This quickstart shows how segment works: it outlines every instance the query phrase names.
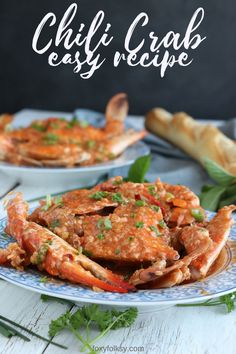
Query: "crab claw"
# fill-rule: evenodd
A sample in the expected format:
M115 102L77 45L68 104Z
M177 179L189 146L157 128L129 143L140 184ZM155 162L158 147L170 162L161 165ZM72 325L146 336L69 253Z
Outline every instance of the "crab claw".
M206 276L207 273L211 266L219 255L221 251L225 245L229 235L230 229L234 222L231 216L232 213L236 208L235 204L221 208L218 212L214 217L209 223L207 227L208 232L210 237L212 241L210 248L196 259L191 262L190 268L192 276L192 279L196 280Z
M75 249L66 242L49 230L33 222L27 221L28 207L27 203L23 201L22 196L19 192L16 196L7 203L8 223L6 230L10 235L14 237L30 259L31 263L36 265L41 270L45 270L51 275L66 279L75 283L93 287L93 286L107 291L125 293L135 288L124 281L120 276L112 274L112 272L105 269L82 254L78 254L78 250Z
M141 269L134 272L130 279L131 284L137 285L142 284L149 282L155 281L155 287L158 288L158 278L161 283L163 279L169 281L169 278L165 275L172 273L174 276L178 277L178 282L181 276L184 281L188 275L189 277L189 272L186 272L186 267L188 267L191 263L193 261L206 252L210 247L212 243L207 230L197 226L190 226L184 228L181 236L181 241L184 245L186 249L188 254L184 257L174 262L172 266L166 267L165 261L161 260L157 260L153 265L145 269ZM183 268L185 272L175 272L175 270L179 269ZM163 276L166 276L164 279ZM162 283L165 284L165 282Z
M119 93L112 97L109 101L106 107L106 111L105 114L106 118L106 122L105 131L109 134L114 135L121 134L124 130L124 121L128 113L129 108L127 95L124 93Z

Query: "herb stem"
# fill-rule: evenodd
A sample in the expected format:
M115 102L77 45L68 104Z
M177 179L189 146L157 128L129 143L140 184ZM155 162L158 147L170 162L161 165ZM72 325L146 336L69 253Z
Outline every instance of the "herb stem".
M107 328L98 335L91 341L89 343L90 346L94 344L95 342L99 340L106 335L109 331L114 325L117 322L124 316L125 312L122 313L117 317L116 318Z
M29 338L25 336L14 328L8 325L1 321L0 322L0 326L5 328L11 335L15 335L19 337L25 341L29 342L30 340Z
M0 315L0 319L9 323L15 326L36 337L46 342L54 345L63 349L69 349L63 345L57 343L52 341L51 340L40 335L17 323L5 317Z
M95 352L94 350L89 342L85 341L81 335L72 327L74 326L69 325L68 329L78 338L83 345L83 348L86 348L90 350L90 354L96 354L96 350Z

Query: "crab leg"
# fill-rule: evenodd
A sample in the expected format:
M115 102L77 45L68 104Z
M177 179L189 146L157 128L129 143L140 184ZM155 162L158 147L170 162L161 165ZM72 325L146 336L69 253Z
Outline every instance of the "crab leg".
M165 274L159 278L149 283L147 287L147 283L145 287L146 288L152 289L167 288L172 287L176 285L180 284L185 280L186 280L190 279L191 275L188 267L187 266L183 266L179 269L172 270L170 273Z
M118 135L112 138L112 140L108 141L105 144L106 149L112 154L116 156L120 154L124 151L126 150L126 148L140 140L144 138L146 134L147 134L145 130L143 130L138 132L134 131L127 131L127 132L120 135Z
M190 253L181 259L176 261L172 266L166 267L163 261L162 264L159 260L151 266L145 269L138 270L132 275L130 279L130 283L134 285L143 284L148 282L153 281L177 269L187 266L195 259L208 250L212 243L207 230L196 226L191 227L186 227L185 229L184 236L182 236L182 242L190 245L195 244L189 248Z
M0 117L0 132L4 132L9 125L12 121L14 118L14 116L10 114L4 113L6 114L1 114Z
M46 270L49 274L81 284L89 286L94 286L109 291L124 293L134 288L128 284L120 277L111 273L83 255L59 237L47 229L33 222L28 222L26 219L28 212L28 207L27 203L23 201L22 196L19 192L15 197L9 201L7 206L8 218L7 232L15 238L19 244L30 258L30 262L36 265L41 270Z
M12 243L5 249L0 249L0 265L8 264L12 264L11 265L19 270L22 270L25 262L25 252L22 248L21 249L17 243Z
M203 254L196 259L191 262L190 268L192 276L194 280L205 277L209 269L219 255L226 243L227 239L229 235L230 229L234 222L231 216L232 213L236 208L235 204L221 208L218 212L214 217L209 223L207 227L210 237L212 241L212 244L208 251Z

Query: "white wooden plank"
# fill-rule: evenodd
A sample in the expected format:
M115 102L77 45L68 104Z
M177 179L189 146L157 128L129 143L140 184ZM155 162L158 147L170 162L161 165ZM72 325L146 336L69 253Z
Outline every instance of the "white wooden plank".
M58 316L62 313L66 311L67 307L68 306L52 302L46 304L39 299L40 295L15 286L3 281L0 281L0 292L1 296L0 307L0 314L34 331L43 336L47 337L48 325L51 319ZM26 334L27 336L31 338L31 342L26 342L16 337L9 339L0 336L0 353L9 354L41 354L47 345L48 344L41 340ZM57 353L57 347L54 348L54 353ZM58 339L58 342L62 343L61 339ZM67 352L64 349L64 354Z

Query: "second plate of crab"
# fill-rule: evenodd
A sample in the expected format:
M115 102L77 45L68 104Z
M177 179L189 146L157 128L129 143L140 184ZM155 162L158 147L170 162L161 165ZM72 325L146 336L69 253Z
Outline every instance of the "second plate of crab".
M137 131L130 129L125 129L125 122L128 112L128 100L126 94L120 93L110 99L105 110L103 127L97 127L82 119L75 118L65 119L51 113L50 118L36 120L27 116L18 125L17 120L13 115L3 114L0 118L0 170L22 182L29 184L41 185L46 177L47 184L54 183L56 177L58 185L68 184L82 186L95 184L99 178L113 169L132 164L137 157L149 154L149 149L141 140L146 134L145 130Z
M138 183L128 182L117 176L90 189L82 189L68 192L61 196L41 201L37 207L29 211L28 205L23 199L21 194L11 195L6 203L8 218L2 220L2 227L5 231L0 240L1 249L0 254L0 276L7 280L35 291L82 302L92 302L121 305L142 305L176 303L202 300L227 293L236 288L236 270L234 248L236 230L233 226L232 214L236 207L232 205L220 209L217 214L210 214L201 208L198 197L185 186L163 183L159 179L154 183ZM46 277L44 283L39 280Z

